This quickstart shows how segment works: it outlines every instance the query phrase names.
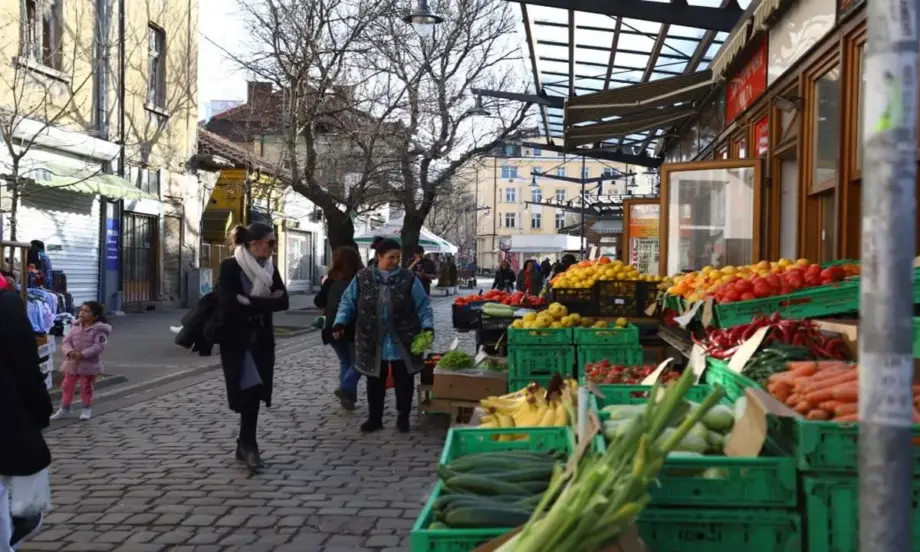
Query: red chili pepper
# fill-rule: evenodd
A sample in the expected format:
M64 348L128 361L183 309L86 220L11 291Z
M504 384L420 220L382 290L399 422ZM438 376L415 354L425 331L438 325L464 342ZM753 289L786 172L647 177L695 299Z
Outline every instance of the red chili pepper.
M756 326L750 325L744 332L741 337L741 342L746 341L752 337L756 331L760 328L754 327Z

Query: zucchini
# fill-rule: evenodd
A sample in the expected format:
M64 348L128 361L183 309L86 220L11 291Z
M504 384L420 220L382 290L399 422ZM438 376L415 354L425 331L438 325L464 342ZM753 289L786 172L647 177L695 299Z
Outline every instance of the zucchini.
M493 507L471 507L467 508L460 508L450 511L445 518L445 523L452 528L513 528L524 524L530 519L531 513L520 509Z
M428 527L429 530L442 530L449 529L449 527L445 524L441 522L435 521L437 522L432 522Z
M433 507L434 511L448 510L452 509L461 504L476 503L503 504L509 504L523 501L521 495L495 495L491 496L471 495L447 495L441 496L434 502Z
M447 465L447 469L452 471L465 473L473 471L486 471L486 469L493 471L506 471L524 469L538 468L548 466L552 467L555 462L551 460L547 461L537 461L509 458L494 457L484 458L476 458L470 457L468 461L465 457Z
M533 511L533 506L528 506L524 504L517 505L518 501L512 499L520 499L520 496L511 497L505 496L500 500L492 500L493 497L474 496L472 497L466 497L462 500L453 501L445 508L436 512L446 516L449 512L459 508L480 507L488 507L509 508L529 511Z
M549 485L549 481L548 480L544 481L530 481L515 483L513 484L518 485L524 489L528 495L545 492Z
M451 478L446 482L447 486L453 489L458 489L485 496L502 495L530 495L537 491L524 486L532 483L524 483L518 484L505 482L501 480L475 475L465 474ZM543 490L547 487L549 483L543 483Z

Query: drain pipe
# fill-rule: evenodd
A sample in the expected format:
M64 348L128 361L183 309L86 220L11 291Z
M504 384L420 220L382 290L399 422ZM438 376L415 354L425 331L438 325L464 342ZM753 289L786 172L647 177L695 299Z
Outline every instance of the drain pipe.
M109 53L108 46L109 37L108 4L107 0L96 0L97 13L96 60L97 67L95 72L96 86L96 100L95 129L97 133L97 137L104 140L108 140L107 107L107 90Z
M125 129L126 119L125 109L126 93L126 84L125 80L126 72L125 52L126 46L126 35L125 24L126 20L125 9L125 0L118 0L119 24L119 107L118 111L119 117L119 139L120 143L119 164L119 176L125 177L126 173L126 164L125 147L126 133ZM100 2L105 2L105 0L100 0Z

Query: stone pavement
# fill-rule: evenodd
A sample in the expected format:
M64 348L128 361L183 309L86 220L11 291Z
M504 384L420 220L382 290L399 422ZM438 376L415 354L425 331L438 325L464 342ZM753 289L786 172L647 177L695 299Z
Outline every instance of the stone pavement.
M435 480L434 470L446 433L444 420L417 418L407 436L396 432L393 396L389 394L384 430L364 437L357 429L367 412L363 404L354 412L343 412L332 396L338 371L332 350L319 344L277 360L274 404L260 419L260 444L269 467L262 474L251 476L233 459L238 420L226 407L222 378L215 371L200 383L96 416L91 422L57 426L46 434L55 461L52 466L54 511L47 517L45 529L20 549L76 552L221 551L270 551L409 550L409 531ZM450 300L435 300L438 346L446 347L454 335L450 327ZM462 334L462 348L472 351L472 334Z

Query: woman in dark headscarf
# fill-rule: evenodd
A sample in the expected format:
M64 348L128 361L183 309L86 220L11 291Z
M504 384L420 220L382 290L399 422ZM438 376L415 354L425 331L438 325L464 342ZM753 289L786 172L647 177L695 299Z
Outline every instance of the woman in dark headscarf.
M533 258L525 261L523 269L517 274L517 290L522 291L530 295L538 295L542 289L543 283L543 276L539 266Z

